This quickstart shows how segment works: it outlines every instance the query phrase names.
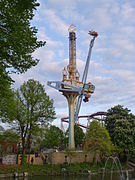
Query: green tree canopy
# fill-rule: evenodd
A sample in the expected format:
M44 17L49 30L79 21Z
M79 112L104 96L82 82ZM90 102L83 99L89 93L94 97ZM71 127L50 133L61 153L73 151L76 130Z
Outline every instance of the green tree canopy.
M4 68L5 71L8 67L11 71L24 72L30 68L38 63L38 60L32 57L32 53L38 48L44 45L45 43L46 42L38 41L36 36L37 32L37 30L35 27L31 27L30 21L33 19L34 13L34 9L35 11L38 5L39 7L39 3L35 2L38 0L22 0L24 1L18 0L1 0L0 3L0 43L1 47L0 60L0 66Z
M86 136L85 150L86 149L88 151L94 152L94 157L93 161L95 162L95 159L97 154L101 156L99 157L110 155L112 148L113 147L111 142L109 134L105 127L104 127L97 121L93 121L90 125L90 126L87 131Z
M108 110L107 115L105 121L105 125L107 129L108 130L112 141L114 145L115 145L119 148L120 152L125 154L128 157L134 154L135 150L135 117L131 112L130 114L130 110L120 105L118 105Z
M18 143L19 139L20 138L18 134L11 129L8 129L2 133L0 133L0 141L6 142L9 143Z
M42 148L58 148L63 149L65 146L65 139L63 131L57 127L53 125L51 126L47 128L46 128L44 133L43 138L41 145Z
M32 21L34 15L34 11L39 5L36 0L1 0L0 3L0 113L4 112L3 116L4 115L9 113L10 106L8 107L9 104L11 104L11 97L9 101L9 99L11 92L10 87L12 80L10 76L10 74L14 72L21 73L25 72L26 71L33 66L37 64L39 60L35 59L32 55L32 54L37 48L42 47L45 43L45 42L37 40L37 30L36 28L31 26L31 19Z
M40 84L41 83L32 79L31 79L26 82L24 82L22 86L15 92L15 98L14 119L9 117L8 122L19 131L22 140L23 150L24 153L25 149L30 150L32 137L34 135L40 131L43 126L51 122L55 117L55 113L53 105L53 100L50 99L45 92L44 86Z
M8 83L3 85L5 86L1 88L3 89L2 92L0 94L0 117L2 120L6 119L10 117L11 118L13 116L14 112L14 110L13 110L15 106L14 101L14 94L11 88L10 89L10 85ZM3 84L0 84L1 87Z
M74 125L74 133L75 143L75 147L79 146L84 142L85 138L85 134L82 129L82 127L81 129L78 125ZM69 130L68 128L65 134L66 134L66 140L68 144L69 138Z

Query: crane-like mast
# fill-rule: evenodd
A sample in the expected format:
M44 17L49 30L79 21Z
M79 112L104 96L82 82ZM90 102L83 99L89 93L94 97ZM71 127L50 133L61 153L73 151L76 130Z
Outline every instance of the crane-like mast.
M78 97L76 106L75 111L75 122L79 121L78 120L78 117L82 101L83 96L85 96L84 102L88 102L88 98L92 95L90 94L93 93L95 89L95 86L91 84L92 83L86 84L86 83L88 72L90 61L92 49L93 48L95 39L98 35L98 33L94 31L89 31L89 34L94 37L92 39L90 42L88 54L87 59L85 66L85 67L82 78L83 87L81 93ZM85 93L85 88L88 88L89 85L90 93L89 91Z

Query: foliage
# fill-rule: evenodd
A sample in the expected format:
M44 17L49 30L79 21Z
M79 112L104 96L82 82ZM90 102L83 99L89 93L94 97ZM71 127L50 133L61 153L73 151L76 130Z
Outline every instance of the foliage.
M0 3L0 115L7 116L10 112L10 117L11 115L10 108L12 105L11 103L13 102L10 95L12 94L10 87L12 80L10 76L10 74L14 72L21 73L26 71L33 66L35 66L38 62L38 60L33 58L32 54L37 48L42 47L45 43L46 42L38 41L36 36L37 32L37 30L35 27L31 27L30 23L33 18L34 14L34 10L39 6L39 3L35 2L38 0L1 0Z
M24 1L16 0L1 0L0 5L0 37L1 51L0 56L1 66L5 68L4 70L7 68L14 68L11 70L17 71L22 73L23 72L30 68L38 63L38 60L32 57L32 53L38 48L44 45L44 42L40 41L37 41L37 36L36 38L37 30L35 27L31 27L30 21L32 20L34 15L34 11L39 4L39 3L35 2L38 0L22 0Z
M75 143L75 147L77 147L81 145L84 141L85 139L85 135L82 129L82 127L81 129L78 125L74 125L74 133ZM68 128L65 134L66 134L66 141L68 144L69 134L69 130Z
M31 79L26 82L24 82L22 86L15 92L15 107L14 120L10 119L8 119L8 121L20 134L22 142L22 151L23 153L26 149L30 152L32 137L38 133L41 129L40 127L42 127L52 121L55 117L55 113L53 105L53 100L50 100L50 99L45 92L44 86L40 84L40 82Z
M2 91L0 91L0 118L4 121L5 118L6 120L9 116L11 118L13 116L14 112L14 110L13 110L15 106L14 101L14 94L8 83L8 82L3 85L3 84L1 81L0 84Z
M0 141L11 143L17 143L19 140L19 135L11 129L9 129L0 134Z
M75 142L75 145L76 147L81 145L84 141L85 139L85 135L82 129L83 128L81 128L77 125L74 126Z
M41 147L44 148L44 147L47 148L58 148L63 149L64 146L65 148L65 139L63 131L57 127L53 125L51 126L46 128L43 137L44 135L43 139L41 143Z
M14 107L14 94L11 88L10 87L11 78L7 75L9 74L5 72L3 72L3 69L1 65L0 68L0 116L1 120L3 118L8 118L8 116L12 117L10 116L14 113L13 112L10 107Z
M121 154L123 154L127 156L127 158L134 154L135 152L135 117L131 112L130 114L130 110L126 108L122 108L124 107L119 105L108 110L107 115L105 121L106 128L108 129L111 139L113 143L113 144L117 146Z
M19 173L28 172L29 175L59 175L65 173L65 175L74 175L72 174L78 175L76 174L80 175L82 173L83 176L85 173L88 174L88 171L93 172L101 172L101 168L102 168L100 165L94 166L90 163L77 163L75 164L69 164L71 165L65 164L59 164L55 165L51 164L37 165L33 165L27 164L19 166L1 166L0 169L0 173L2 174L11 173L15 173L15 172ZM65 171L63 172L62 173L62 169L65 169ZM108 170L111 167L107 167ZM126 168L127 170L127 165Z
M86 137L85 149L88 151L94 152L94 156L93 160L95 164L96 158L96 156L99 155L101 159L104 156L106 156L111 154L112 146L112 145L109 134L105 127L104 127L97 121L93 121L90 125L89 129L87 130Z

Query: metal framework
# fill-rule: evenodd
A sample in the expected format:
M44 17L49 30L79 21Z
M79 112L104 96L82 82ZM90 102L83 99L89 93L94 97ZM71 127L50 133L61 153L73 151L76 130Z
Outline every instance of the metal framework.
M104 124L104 121L107 113L105 112L104 112L100 111L102 112L98 112L88 115L84 115L78 116L78 121L76 122L74 123L80 127L85 128L83 129L87 129L92 121L95 120L97 120L103 124ZM63 130L64 130L63 127L64 129L63 125L63 121L65 123L69 123L69 117L63 117L65 118L61 118L61 125ZM86 118L87 122L86 124L81 124L79 121L81 119L83 119Z
M93 48L95 39L98 35L95 31L95 35L94 33L93 38L90 42L89 50L88 53L87 60L85 65L84 74L83 72L82 82L84 86L83 87L81 93L78 98L77 101L76 107L75 110L75 122L79 121L78 120L78 117L82 101L83 96L85 95L84 91L87 78L89 67L91 55L92 49ZM95 89L95 87L93 84L91 90L92 90L91 93L93 93ZM89 32L90 35L92 35L92 32Z

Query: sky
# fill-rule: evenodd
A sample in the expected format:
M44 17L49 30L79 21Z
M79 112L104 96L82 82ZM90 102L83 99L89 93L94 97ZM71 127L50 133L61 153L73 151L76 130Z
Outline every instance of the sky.
M77 67L81 75L80 80L82 76L87 57L90 40L91 39L88 33L89 30L93 30L97 31L99 35L95 42L92 52L92 54L87 81L95 85L95 91L88 103L82 103L80 114L85 115L91 114L100 111L105 111L114 106L120 104L130 109L134 114L135 90L135 21L135 1L133 0L78 0L39 0L40 6L35 12L34 20L31 22L32 26L36 26L38 30L38 39L47 41L45 46L35 51L33 55L34 57L39 59L40 61L37 66L32 68L23 74L13 74L12 77L15 81L14 88L18 88L25 81L32 78L41 82L45 87L46 93L53 99L57 118L54 123L60 127L60 118L63 117L68 116L68 108L66 99L61 93L47 86L47 81L51 81L53 80L58 81L62 80L62 69L68 65L69 50L68 43L68 27L73 23L77 28Z

